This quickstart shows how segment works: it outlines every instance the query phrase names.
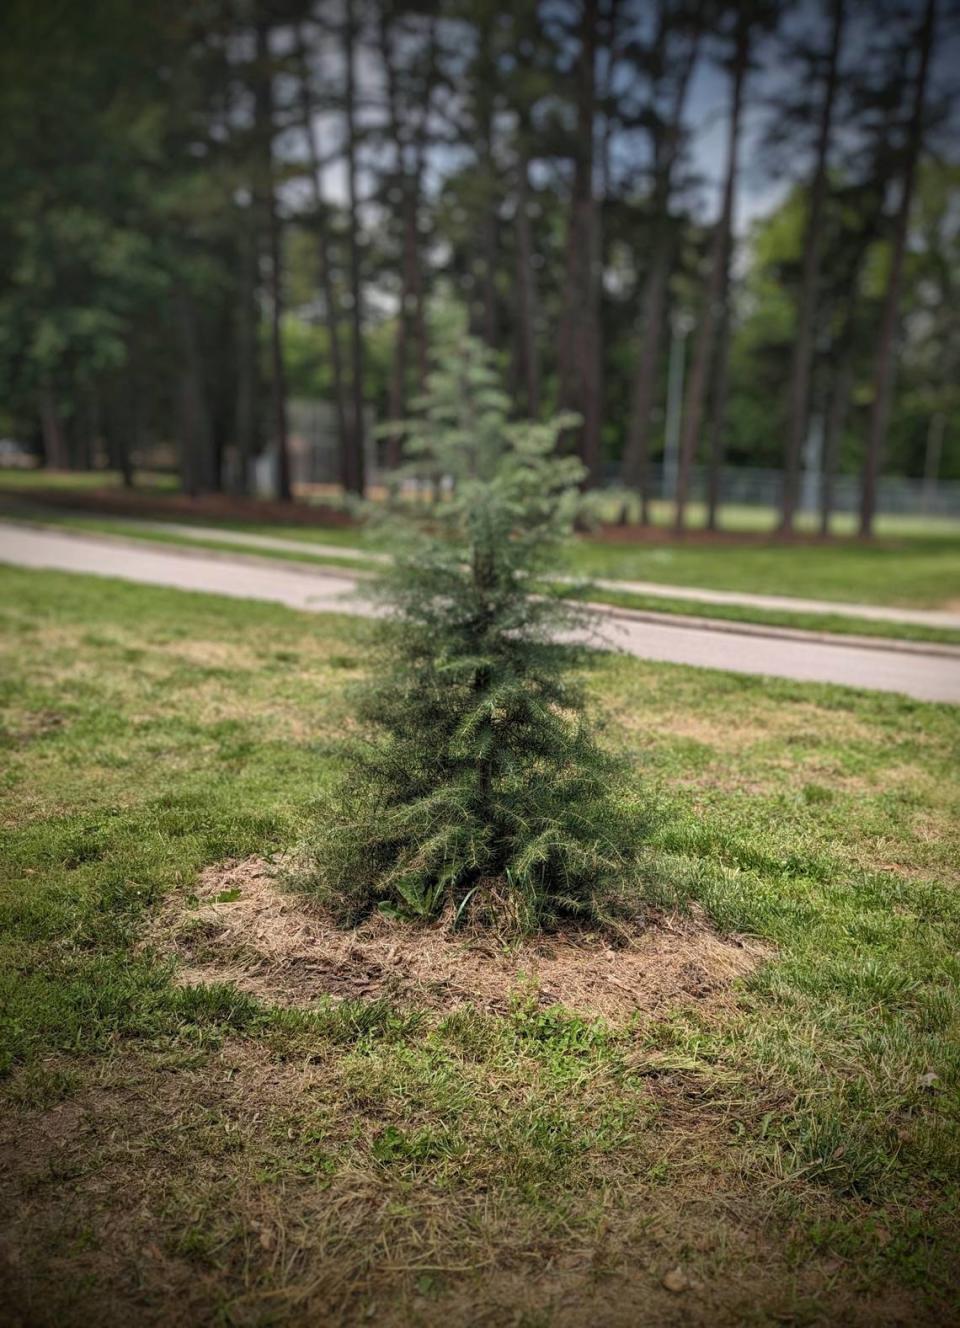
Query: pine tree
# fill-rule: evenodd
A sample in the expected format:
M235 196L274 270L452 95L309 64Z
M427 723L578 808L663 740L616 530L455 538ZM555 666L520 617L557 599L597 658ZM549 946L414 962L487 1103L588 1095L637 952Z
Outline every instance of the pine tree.
M466 335L465 320L449 314L432 341L447 351L428 379L416 420L404 426L409 473L445 476L441 496L410 529L405 545L378 589L389 610L380 635L375 673L359 708L369 739L354 756L342 797L342 816L318 848L313 883L344 920L356 920L377 905L425 918L445 913L519 932L554 923L563 915L608 916L634 862L642 830L637 804L625 791L620 765L597 746L585 718L582 691L572 671L572 647L556 643L578 611L553 595L530 593L559 541L569 535L579 503L584 467L575 457L555 455L557 438L576 421L562 416L547 422L513 422L487 346Z

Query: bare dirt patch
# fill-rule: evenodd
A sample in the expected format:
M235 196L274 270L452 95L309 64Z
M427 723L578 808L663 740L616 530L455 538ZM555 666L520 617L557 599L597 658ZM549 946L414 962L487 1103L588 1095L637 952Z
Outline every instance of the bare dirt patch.
M15 745L24 746L58 731L65 723L66 717L48 708L34 711L22 711L14 720L7 732L8 740Z
M534 995L542 1006L560 1003L580 1013L621 1022L636 1013L654 1017L660 1010L685 1003L714 1006L730 1003L732 982L750 973L772 953L768 946L747 937L717 935L702 914L660 916L618 948L594 932L571 929L507 947L485 936L455 936L444 926L416 927L377 916L352 931L339 928L307 899L280 888L270 866L256 858L207 868L191 901L174 900L162 915L150 940L180 958L178 981L185 985L231 982L244 991L279 1004L304 1005L326 996L340 999L381 997L446 1010L469 1004L487 1010L505 1010L516 992Z

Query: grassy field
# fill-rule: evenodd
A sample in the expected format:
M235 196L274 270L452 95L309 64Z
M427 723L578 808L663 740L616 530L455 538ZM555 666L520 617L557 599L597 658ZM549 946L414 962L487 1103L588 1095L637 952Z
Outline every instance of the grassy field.
M630 1019L600 1019L568 1000L545 1008L523 984L500 1011L365 999L280 1007L229 984L182 986L153 929L164 908L190 914L204 867L288 850L324 812L370 630L365 623L78 577L2 570L2 584L2 1084L0 1305L15 1324L321 1323L578 1325L960 1323L960 995L960 793L957 782L960 711L885 696L597 657L589 683L610 744L627 750L654 812L646 869L654 935L672 936L703 910L720 933L756 937L769 957L748 979L705 996L694 973L690 993Z
M610 606L660 614L669 614L759 626L830 633L836 635L878 638L960 646L960 630L909 623L874 621L837 613L786 611L734 604L717 604L616 590L607 587L588 586L583 589L566 587L567 597Z
M578 573L589 576L652 581L669 585L792 596L844 602L937 608L957 604L960 599L960 535L916 535L885 538L868 545L855 541L818 545L751 544L714 546L699 544L642 545L579 540L573 562Z
M20 491L27 495L32 490L43 488L53 488L78 491L104 489L122 489L123 483L121 472L112 470L70 471L48 470L44 468L28 469L0 469L0 482L4 488ZM136 471L133 477L137 488L153 492L174 493L179 489L179 482L176 476L170 473L154 471Z

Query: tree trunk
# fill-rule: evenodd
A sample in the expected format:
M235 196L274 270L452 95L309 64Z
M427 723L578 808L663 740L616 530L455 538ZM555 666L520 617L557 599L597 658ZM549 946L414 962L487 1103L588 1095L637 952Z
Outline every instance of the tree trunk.
M840 360L835 372L824 436L820 496L820 535L829 536L834 503L834 488L840 445L848 413L853 380L854 365L851 338L852 330L848 322L847 332L841 343Z
M124 488L134 489L136 481L136 466L143 460L147 433L145 425L146 409L145 396L139 374L136 367L132 373L128 372L125 379L129 393L130 405L130 432L123 451L124 464L123 471Z
M725 451L726 412L729 382L729 364L731 297L728 261L724 284L723 303L718 332L714 371L713 397L711 415L707 494L707 530L714 531L718 530L718 516L721 498L721 482Z
M560 328L558 352L558 373L562 406L578 412L582 419L579 435L579 453L587 469L586 483L593 485L599 480L601 468L601 394L599 357L597 243L596 206L593 184L596 95L596 62L598 27L598 0L581 0L580 47L577 65L577 119L573 183L567 245L565 305Z
M420 205L420 192L424 161L427 109L422 110L419 130L415 136L415 160L411 170L405 150L404 117L398 105L397 83L391 48L390 20L384 13L380 26L380 50L385 76L390 136L394 146L394 172L400 200L401 242L401 285L388 396L390 419L399 420L406 416L406 400L411 332L416 356L417 379L421 392L424 388L427 374L427 343L418 229ZM387 441L387 466L393 470L401 461L401 436L392 434ZM430 45L431 55L428 83L432 85L434 34L431 27ZM432 93L431 85L424 90L427 103Z
M106 425L107 439L107 450L111 467L120 472L124 488L133 488L133 468L131 443L137 432L137 393L135 385L131 382L129 370L108 396L105 411L98 394L94 395L87 449L88 464L96 439L102 435Z
M429 114L434 90L439 76L437 66L437 21L435 16L430 19L428 72L424 98L424 105L415 139L415 156L412 186L411 243L408 257L409 265L408 283L413 297L413 330L416 358L416 379L419 392L425 392L428 373L428 337L419 229L420 204L428 144Z
M59 470L68 469L68 457L66 440L62 421L53 390L49 385L45 385L40 395L40 413L41 429L44 448L44 463L47 468Z
M927 0L920 35L919 61L915 83L900 201L896 221L891 264L879 334L874 375L874 393L863 469L859 531L862 537L872 536L877 502L877 487L891 409L893 364L908 227L917 167L923 140L923 124L927 82L936 16L936 0Z
M269 23L260 17L256 28L257 50L256 110L258 144L260 156L260 188L265 230L268 238L269 264L271 393L271 413L277 464L277 496L280 501L289 501L292 497L286 403L286 385L282 338L283 291L282 287L281 226L276 204L273 165L274 104L272 72L270 67Z
M134 470L131 441L131 434L125 432L119 440L117 460L124 488L131 491L134 487ZM131 424L137 407L134 402L131 418Z
M494 117L492 104L488 104L483 122L482 135L483 148L482 152L483 174L487 184L487 195L484 199L481 227L480 246L483 261L482 290L482 316L481 333L484 341L492 348L497 349L499 326L496 275L498 244L497 186L494 153Z
M193 299L184 287L177 286L174 295L183 363L179 386L180 437L180 468L182 489L191 497L210 491L212 484L212 457L213 449L206 386L200 352L200 342Z
M396 319L393 354L388 391L388 415L391 420L398 421L405 417L407 362L408 300L408 253L410 220L404 144L397 105L396 77L391 51L389 15L385 6L380 15L380 52L385 74L390 133L393 143L395 184L400 193L401 241L401 284ZM398 431L386 439L386 465L389 470L395 470L401 462L402 436Z
M672 176L682 138L683 116L687 93L699 49L699 29L696 29L679 77L657 177L654 203L657 217L653 251L641 301L643 323L628 431L622 462L622 481L626 487L639 489L641 497L641 525L649 524L649 446L650 424L664 330L668 283L674 255L674 237L668 214L671 194Z
M402 283L397 313L393 352L388 390L388 413L390 421L401 421L406 413L405 406L407 366L407 295L405 284ZM389 470L395 470L401 463L402 443L401 433L391 433L386 440L386 465Z
M417 174L405 181L404 233L403 256L403 283L406 319L412 323L413 338L416 355L416 375L420 390L424 387L427 370L426 359L426 343L423 301L423 287L419 248L418 231L420 178Z
M357 172L357 149L355 69L355 50L357 35L354 0L346 0L344 38L346 128L350 286L351 292L351 364L352 446L343 458L342 481L345 492L363 495L364 487L364 360L362 291Z
M99 431L99 422L101 413L98 388L91 386L82 393L82 403L78 413L77 426L74 431L72 465L76 470L87 471L91 468L91 457L93 449L93 440Z
M799 495L800 462L809 422L810 385L814 337L814 324L817 309L826 199L828 182L828 158L837 85L839 60L845 16L845 0L834 0L832 31L816 147L816 161L810 195L810 209L805 238L801 292L791 368L789 412L784 458L783 503L780 528L783 534L792 533Z
M271 191L271 203L269 216L271 336L271 402L277 461L277 498L283 502L290 501L292 497L286 399L286 384L282 340L282 278L280 225Z
M644 320L633 390L629 425L622 461L622 481L626 487L639 490L641 497L641 524L647 525L649 518L649 427L662 338L664 333L664 320L672 247L666 228L662 228L654 247L642 297Z
M346 455L354 445L348 423L348 409L345 376L339 336L340 314L333 279L329 230L321 180L321 166L314 126L314 111L306 40L302 25L297 28L297 48L301 96L302 126L308 152L308 170L317 239L317 256L330 360L341 475L346 470Z
M728 136L728 157L721 214L714 237L705 306L698 323L687 391L685 396L677 484L675 526L678 531L684 528L691 470L700 435L707 382L714 349L717 322L720 312L731 237L743 93L749 57L749 27L746 15L741 11L737 29L733 71L733 94Z
M537 303L537 290L533 267L533 249L529 210L529 160L525 125L521 125L517 169L516 251L517 255L517 292L520 360L526 413L531 418L538 417L540 409L540 377L536 341Z
M416 359L416 381L420 393L425 392L429 368L429 348L422 263L420 259L419 236L417 226L418 208L414 216L414 236L415 242L412 290L413 298L413 328ZM417 172L417 182L415 188L415 199L420 200L420 182L423 177L422 153Z
M237 316L237 381L235 415L236 423L235 434L238 466L237 487L241 494L249 494L252 462L257 432L257 388L258 372L257 335L258 313L257 305L258 249L255 217L243 213L240 222L240 279L238 285Z

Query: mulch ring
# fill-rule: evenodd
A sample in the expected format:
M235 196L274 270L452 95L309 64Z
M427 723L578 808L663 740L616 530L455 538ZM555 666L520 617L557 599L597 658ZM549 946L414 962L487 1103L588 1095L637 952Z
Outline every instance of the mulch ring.
M513 993L534 994L540 1006L560 1004L583 1015L622 1023L637 1014L651 1018L679 1005L718 1008L735 1003L733 984L773 955L772 948L750 937L719 935L696 905L686 914L661 914L614 949L609 938L581 926L507 945L480 933L453 933L445 922L422 927L375 915L353 930L340 929L309 898L282 888L266 861L255 858L208 867L188 900L180 896L169 901L148 940L178 960L177 981L183 985L225 983L275 1004L305 1007L327 996L338 1000L382 998L442 1010L468 1005L492 1011L508 1010Z

